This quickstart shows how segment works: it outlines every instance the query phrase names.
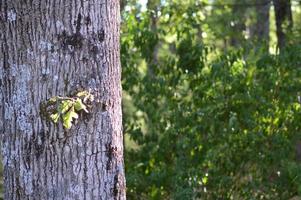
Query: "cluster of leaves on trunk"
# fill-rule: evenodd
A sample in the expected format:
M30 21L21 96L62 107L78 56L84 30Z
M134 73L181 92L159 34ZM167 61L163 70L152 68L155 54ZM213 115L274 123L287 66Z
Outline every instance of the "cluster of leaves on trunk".
M155 32L152 32L149 13L136 13L135 9L129 14L124 16L126 23L122 30L126 33L122 38L123 87L125 91L124 106L124 126L126 134L129 138L126 150L126 161L128 196L131 199L288 199L301 194L301 179L299 173L301 169L301 96L301 46L297 43L288 47L279 55L270 54L256 46L248 46L251 48L223 51L201 43L197 33L197 27L193 18L198 11L188 11L194 7L181 6L176 9L170 7L160 11L162 17ZM158 64L153 68L153 74L146 73L153 57L149 47L153 47L159 42Z
M87 91L81 91L83 92L79 92L73 97L63 97L57 96L50 98L44 106L44 110L47 114L47 118L51 120L53 123L57 123L61 121L65 129L70 129L75 120L79 117L78 113L82 111L88 113L88 109L89 105L93 100L93 95L91 94Z

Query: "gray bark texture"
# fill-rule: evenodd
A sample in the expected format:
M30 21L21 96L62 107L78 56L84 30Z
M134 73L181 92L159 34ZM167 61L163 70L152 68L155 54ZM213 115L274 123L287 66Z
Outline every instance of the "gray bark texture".
M14 200L46 200L51 199L60 200L125 199L125 185L123 151L122 118L121 105L121 73L119 45L120 13L119 0L0 0L0 40L1 44L0 57L0 128L4 170L5 199ZM95 97L88 114L82 113L71 129L65 129L61 123L55 124L43 117L41 105L53 96L72 96L75 91L89 90Z

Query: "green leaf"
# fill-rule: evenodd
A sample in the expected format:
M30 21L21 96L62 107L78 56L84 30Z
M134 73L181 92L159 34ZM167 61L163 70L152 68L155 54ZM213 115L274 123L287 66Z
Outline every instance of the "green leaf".
M89 95L89 92L85 91L80 91L82 92L79 92L75 95L78 97L84 97Z
M51 103L51 104L56 102L57 101L57 97L54 97L50 98L48 102Z
M58 109L58 112L62 114L66 113L69 109L73 106L74 102L70 100L63 100Z
M85 102L88 100L93 101L94 99L94 97L90 92L86 91L81 91L83 92L79 92L75 95L78 97L84 100L82 101Z
M51 114L50 117L54 123L57 123L59 119L59 113L54 113L56 114Z
M88 112L87 108L85 104L83 104L82 100L78 98L75 103L74 106L75 110L77 111L84 110L87 114Z
M208 181L208 177L203 177L202 180L202 182L206 185Z
M74 111L74 107L72 107L67 113L63 115L63 126L68 129L70 129L72 125L73 118L77 119L78 118L78 114Z

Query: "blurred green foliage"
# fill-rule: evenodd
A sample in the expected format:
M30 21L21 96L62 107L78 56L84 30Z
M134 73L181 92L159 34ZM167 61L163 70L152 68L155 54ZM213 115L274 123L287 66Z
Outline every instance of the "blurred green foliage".
M301 45L296 33L286 49L280 54L271 54L258 44L247 41L245 37L238 37L241 47L229 48L223 45L223 34L229 35L226 30L227 16L234 18L228 8L212 10L200 9L201 1L164 1L154 10L147 9L143 12L138 4L128 2L128 6L123 13L122 54L124 101L124 126L126 137L126 171L128 199L268 199L288 199L301 195ZM155 11L156 28L152 19ZM151 67L153 73L147 73ZM206 40L201 36L207 35Z

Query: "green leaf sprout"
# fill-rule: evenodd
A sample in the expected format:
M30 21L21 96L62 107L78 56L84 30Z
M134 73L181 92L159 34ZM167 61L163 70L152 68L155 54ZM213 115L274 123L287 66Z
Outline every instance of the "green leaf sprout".
M63 97L57 96L52 98L48 100L47 104L46 104L48 108L47 108L49 116L49 117L53 123L57 123L61 121L65 129L71 129L73 122L74 124L74 120L79 118L79 113L82 111L86 112L84 113L89 113L88 108L91 107L87 104L90 104L88 103L94 101L94 97L90 92L86 91L82 91L77 93L74 97Z

